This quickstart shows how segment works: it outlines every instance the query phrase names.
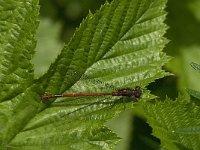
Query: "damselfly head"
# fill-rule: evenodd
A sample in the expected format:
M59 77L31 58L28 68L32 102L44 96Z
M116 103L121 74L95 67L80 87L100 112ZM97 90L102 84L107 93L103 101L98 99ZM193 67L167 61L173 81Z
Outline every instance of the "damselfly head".
M140 97L142 94L142 90L140 86L136 86L134 90L134 95L136 98L140 98Z
M140 98L141 94L142 94L142 90L140 86L136 86L134 89L128 88L119 89L118 91L113 93L113 95L122 96L126 96L134 98Z

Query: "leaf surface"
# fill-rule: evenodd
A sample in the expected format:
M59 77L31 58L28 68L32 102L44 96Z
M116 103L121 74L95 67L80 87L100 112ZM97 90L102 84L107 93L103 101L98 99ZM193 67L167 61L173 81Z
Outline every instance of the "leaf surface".
M146 113L147 117L149 123L153 129L153 135L160 139L161 141L161 146L166 149L180 150L185 149L192 149L196 150L200 147L199 143L200 137L199 131L200 121L200 116L199 114L200 110L199 106L198 106L191 102L185 102L189 100L188 99L180 96L177 100L173 101L167 98L164 102L158 101L150 103L143 103L144 109Z
M0 18L0 90L0 101L5 101L10 99L25 91L28 86L32 85L33 77L33 67L30 62L31 58L33 57L35 46L36 46L35 33L38 26L38 20L37 20L39 8L37 4L39 2L36 0L29 0L25 2L23 1L17 1L13 2L12 0L4 1L4 0L0 2L0 9L1 13Z

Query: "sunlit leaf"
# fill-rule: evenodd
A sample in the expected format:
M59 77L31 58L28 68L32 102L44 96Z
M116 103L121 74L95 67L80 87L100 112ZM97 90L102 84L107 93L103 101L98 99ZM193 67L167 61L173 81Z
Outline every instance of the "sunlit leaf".
M38 23L37 19L38 13L38 1L34 0L14 2L9 0L0 2L0 8L3 12L0 26L1 34L1 53L10 55L1 55L2 59L0 61L1 68L0 75L2 89L0 108L0 141L2 149L8 148L19 149L79 149L113 149L120 139L116 134L106 127L104 125L108 120L120 114L122 111L136 107L139 101L153 98L145 88L145 86L159 78L169 75L161 67L170 59L162 51L165 45L168 41L163 37L166 31L167 27L164 23L166 13L164 10L166 4L166 0L114 0L111 4L107 3L100 8L94 15L90 13L81 24L68 44L64 46L62 51L55 61L50 67L47 73L37 80L33 79L33 68L30 62L34 52L35 44L35 34ZM56 93L71 92L112 92L118 88L125 87L134 88L137 84L144 90L141 98L135 99L136 103L130 98L103 97L99 98L94 97L90 98L71 98L42 101L40 99L40 95L46 92ZM9 93L5 89L10 89Z

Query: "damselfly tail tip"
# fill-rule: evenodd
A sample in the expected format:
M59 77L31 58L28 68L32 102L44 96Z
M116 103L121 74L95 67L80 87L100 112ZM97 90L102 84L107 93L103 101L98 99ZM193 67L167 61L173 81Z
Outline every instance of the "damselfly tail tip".
M44 95L40 96L40 98L42 101L45 100L52 98L52 96L50 95Z

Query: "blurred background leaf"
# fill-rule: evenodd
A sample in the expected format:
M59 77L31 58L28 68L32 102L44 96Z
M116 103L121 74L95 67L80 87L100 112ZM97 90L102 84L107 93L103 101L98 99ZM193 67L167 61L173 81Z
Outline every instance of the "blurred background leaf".
M32 59L32 63L34 63L35 78L37 78L47 71L51 62L53 62L59 53L62 48L64 44L64 42L63 42L59 39L61 30L61 23L59 22L54 22L49 18L45 17L41 17L40 20L40 24L37 32L37 36L38 40L36 48L36 53L34 57L34 59Z
M200 58L199 60L200 52L200 27L199 29L200 23L200 9L198 9L200 5L200 1L198 0L169 0L167 10L169 14L168 16L167 23L170 27L170 28L167 33L167 36L171 41L166 48L166 52L170 55L174 57L173 61L167 65L167 68L175 74L177 78L177 89L182 91L186 88L188 87L192 89L200 90L200 84L197 82L200 80L200 76L199 75L195 70L191 68L190 63L193 62L200 63Z

